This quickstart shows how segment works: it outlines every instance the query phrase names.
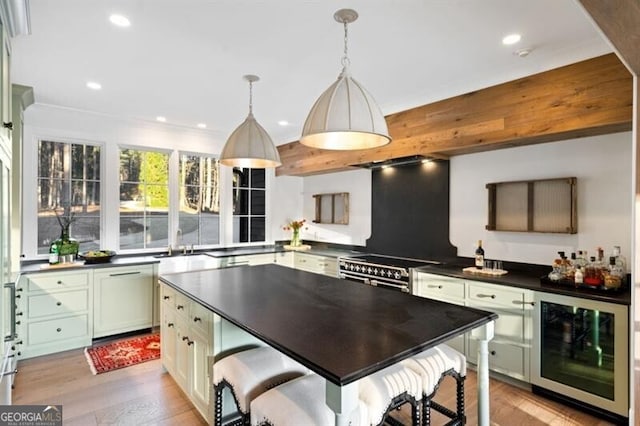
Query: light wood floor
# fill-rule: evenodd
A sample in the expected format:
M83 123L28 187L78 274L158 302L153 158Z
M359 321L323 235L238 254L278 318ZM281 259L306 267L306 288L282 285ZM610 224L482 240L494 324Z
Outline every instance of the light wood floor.
M153 361L95 376L91 374L82 349L20 361L13 395L15 404L62 404L64 424L81 426L104 425L202 425L206 424L169 375L163 371L159 360ZM493 379L490 384L491 400L491 424L506 426L523 425L586 426L611 424L565 406L534 395L527 391ZM468 425L476 425L476 375L470 370L465 383ZM437 400L454 408L455 390L453 379L447 377L438 392ZM434 413L434 425L442 424L444 418ZM408 410L403 409L396 417L408 419Z

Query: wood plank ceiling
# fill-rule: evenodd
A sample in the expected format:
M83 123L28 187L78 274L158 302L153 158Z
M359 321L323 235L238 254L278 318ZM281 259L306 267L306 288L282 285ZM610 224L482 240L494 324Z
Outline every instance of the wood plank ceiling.
M445 158L455 155L632 130L633 84L632 76L615 54L609 54L545 72L390 115L386 117L393 141L384 147L368 150L346 151L330 151L309 148L295 141L278 147L283 164L276 169L276 174L302 176L346 170L355 165L417 155Z

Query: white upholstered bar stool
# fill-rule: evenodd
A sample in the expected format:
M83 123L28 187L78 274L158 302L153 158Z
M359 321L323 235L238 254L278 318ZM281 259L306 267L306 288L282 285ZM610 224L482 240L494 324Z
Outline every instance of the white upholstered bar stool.
M400 362L404 366L408 367L421 377L422 385L422 425L427 426L431 425L431 408L452 419L446 425L463 425L467 422L464 412L464 381L466 377L466 359L464 355L444 343ZM456 412L432 400L442 381L448 374L456 380Z
M251 402L251 426L333 426L335 421L335 415L325 402L325 379L315 374L311 374L290 381L266 392ZM383 424L392 410L407 402L411 404L413 424L417 426L419 422L419 401L422 389L419 376L409 369L396 364L362 379L358 382L359 390L359 403L357 408L350 416L350 425L355 426L367 426Z
M305 367L271 347L260 347L242 351L225 357L213 364L213 387L215 400L214 407L214 426L222 426L222 396L225 387L230 390L241 418L239 422L234 422L233 424L249 425L250 421L250 403L254 399L271 388L300 376L307 374L309 370Z

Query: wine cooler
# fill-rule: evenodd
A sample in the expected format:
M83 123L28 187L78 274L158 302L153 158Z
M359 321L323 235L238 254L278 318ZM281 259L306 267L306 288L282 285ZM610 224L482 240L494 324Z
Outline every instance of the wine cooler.
M629 379L628 306L558 295L537 292L534 313L534 337L531 378L534 392L548 395L585 408L618 422L629 417Z

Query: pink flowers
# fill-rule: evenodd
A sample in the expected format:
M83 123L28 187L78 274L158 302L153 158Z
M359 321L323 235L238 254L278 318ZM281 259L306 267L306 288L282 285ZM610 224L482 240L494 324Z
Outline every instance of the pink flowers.
M283 230L288 231L290 230L297 231L304 226L304 225L306 221L307 220L303 219L298 221L293 221L283 227Z

